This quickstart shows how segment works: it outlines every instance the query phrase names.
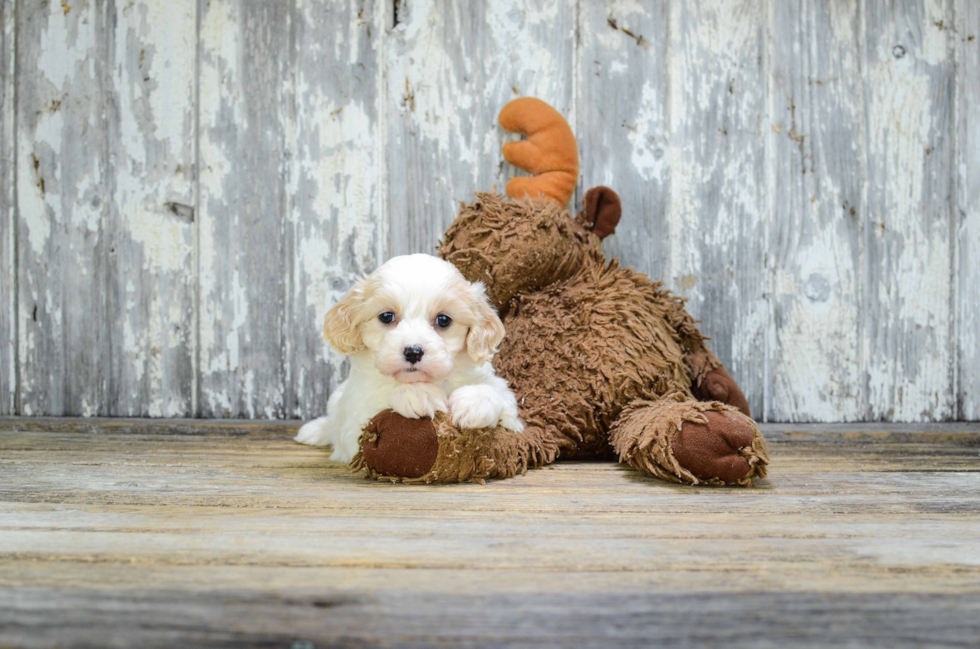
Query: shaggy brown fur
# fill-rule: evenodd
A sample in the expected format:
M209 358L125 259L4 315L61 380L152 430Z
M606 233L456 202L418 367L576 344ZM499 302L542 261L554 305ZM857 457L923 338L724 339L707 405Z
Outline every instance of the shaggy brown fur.
M435 418L406 419L387 409L375 417L366 428L361 439L361 450L350 463L354 472L365 469L369 478L414 484L473 482L512 477L529 469L553 462L557 455L557 445L542 436L517 433L500 427L491 429L457 429L446 414L438 412ZM435 445L434 460L426 459L429 471L417 472L416 458L430 455L429 444Z
M508 477L558 458L616 456L637 469L663 479L691 484L750 484L752 477L765 477L768 459L762 438L750 417L744 396L705 343L696 323L684 309L684 302L647 277L603 260L598 233L610 234L619 218L619 198L607 188L596 188L586 196L586 211L574 220L553 202L527 199L513 200L482 192L472 204L462 205L460 215L448 230L439 254L456 265L469 281L482 280L508 331L494 363L498 373L509 381L516 394L526 428L520 435L500 428L476 431L458 430L443 416L411 424L413 433L402 438L391 425L369 425L354 465L381 479L406 478L414 482L448 482ZM384 458L422 453L415 446L436 457L427 473L415 468L417 460L406 460L412 471L394 470ZM437 438L426 445L407 443L422 434ZM698 401L694 393L723 401Z

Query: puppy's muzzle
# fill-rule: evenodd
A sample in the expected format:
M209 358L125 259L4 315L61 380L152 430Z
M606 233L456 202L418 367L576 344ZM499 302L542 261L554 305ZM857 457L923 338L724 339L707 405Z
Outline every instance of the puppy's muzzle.
M415 345L413 346L408 346L404 348L403 353L405 358L409 363L414 365L420 361L424 354L423 348L419 345Z

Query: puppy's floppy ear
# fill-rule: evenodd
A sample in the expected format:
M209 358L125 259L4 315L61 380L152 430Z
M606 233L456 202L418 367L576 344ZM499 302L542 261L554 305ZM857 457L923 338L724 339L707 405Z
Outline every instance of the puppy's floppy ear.
M472 361L478 364L489 360L496 352L499 345L505 334L504 327L496 312L490 304L482 282L474 282L470 287L470 291L473 308L479 319L470 328L466 338L467 351Z
M369 278L364 278L355 283L345 297L335 304L327 313L323 328L323 336L337 352L349 356L364 350L365 346L360 331L359 312L364 303Z

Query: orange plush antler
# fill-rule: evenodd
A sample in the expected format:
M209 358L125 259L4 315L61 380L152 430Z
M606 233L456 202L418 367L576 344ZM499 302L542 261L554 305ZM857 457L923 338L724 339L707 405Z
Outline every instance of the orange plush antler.
M578 159L577 144L568 123L556 110L541 100L533 98L519 98L508 103L500 112L499 123L505 130L525 135L529 139L503 144L502 151L504 158L513 165L535 175L531 177L516 177L507 182L506 191L511 198L547 196L564 207L573 193L578 177Z

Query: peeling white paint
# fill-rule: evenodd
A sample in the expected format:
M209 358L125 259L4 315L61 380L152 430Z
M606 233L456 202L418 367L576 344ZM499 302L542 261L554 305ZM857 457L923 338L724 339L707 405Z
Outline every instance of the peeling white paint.
M870 163L868 219L871 270L869 286L870 329L865 348L869 408L872 419L901 420L943 419L952 415L954 398L951 393L950 316L951 293L948 200L952 170L948 167L950 139L945 129L950 122L952 93L947 94L946 69L953 65L946 56L947 48L934 43L934 32L941 32L945 44L949 31L936 25L950 19L929 2L922 16L912 7L897 7L895 12L873 16L868 37L875 45L867 71L868 158ZM896 41L905 48L904 54L894 48Z
M48 4L28 3L17 8L17 68L35 71L32 75L17 74L16 195L19 219L17 226L18 286L17 331L19 399L35 414L89 413L104 407L105 376L98 364L108 350L98 336L104 323L104 263L99 251L107 243L103 229L105 200L101 158L105 130L99 91L101 25L97 11L83 4L71 16Z
M225 196L225 186L235 186L235 164L221 141L212 135L224 126L223 120L228 119L244 128L247 124L241 106L239 83L239 51L241 34L235 4L231 2L214 2L201 15L201 59L199 63L200 127L198 138L200 172L198 196L198 255L200 262L197 280L200 299L197 306L200 324L198 328L199 379L202 407L206 404L217 416L235 414L236 408L231 392L238 369L240 327L247 317L248 301L237 270L231 274L231 284L225 284L218 272L228 253L219 247L217 234L228 226L239 226L238 214L226 213L232 222L227 225L214 221L212 206L219 207L235 197ZM211 388L216 378L227 377L227 382L218 389Z
M956 337L958 348L957 396L959 403L958 417L968 420L980 420L980 332L978 308L980 304L980 202L980 4L967 0L957 0L955 8L957 27L961 31L957 40L957 94L956 129L958 178L954 217L960 220L956 238L958 280L956 284L957 302L955 314L957 324Z
M499 146L502 133L497 124L497 113L506 102L520 96L537 96L549 102L574 123L573 70L576 6L572 0L544 4L513 0L488 5L459 3L450 6L424 0L400 5L408 9L397 28L388 33L386 47L388 155L391 253L432 252L434 243L455 215L458 200L469 200L475 190L502 189L515 170L502 165ZM477 23L485 27L468 34L459 31ZM415 161L410 169L401 168L407 160Z
M720 1L671 4L669 19L669 144L670 178L667 220L670 240L667 284L689 299L688 309L702 321L701 330L713 338L712 349L733 369L739 364L734 375L748 396L753 412L761 418L766 364L765 328L767 324L765 237L766 206L765 139L761 124L767 105L765 70L762 64L766 15L760 3L744 2L736 4Z
M321 319L358 274L372 270L387 254L431 249L463 198L503 183L516 172L501 162L497 112L511 97L542 96L569 118L580 139L583 190L602 182L622 193L624 220L604 248L691 297L690 308L755 404L769 390L768 416L777 420L937 419L961 414L976 418L980 330L972 325L980 288L978 148L978 45L965 39L980 27L976 3L914 0L883 6L838 0L794 6L713 0L659 6L634 0L601 4L512 0L480 6L423 0L400 4L398 28L387 30L384 6L348 0L297 0L291 14L259 16L268 6L217 0L202 5L199 33L196 3L137 0L105 18L90 5L25 7L38 31L19 35L18 63L38 74L20 78L16 152L20 299L16 318L22 414L104 413L158 416L193 415L186 374L200 383L201 411L221 416L317 415L346 367L320 340ZM260 216L241 197L284 196ZM112 339L113 368L98 363ZM80 385L63 387L65 371Z
M657 180L663 177L670 161L669 157L666 153L667 143L657 137L656 128L663 122L662 109L664 98L659 95L656 88L650 82L644 82L639 105L633 127L628 130L628 138L633 147L631 161L638 174L645 180L650 181Z
M114 260L125 272L114 279L121 304L111 305L120 311L112 320L122 349L114 357L113 378L121 406L113 414L132 416L179 416L188 414L193 400L190 383L194 353L193 327L187 320L193 306L194 276L193 257L194 184L193 173L196 50L194 40L196 14L193 1L165 6L150 0L129 3L117 13L111 58L113 75L112 91L118 108L118 139L110 143L116 163L114 177Z
M94 40L96 26L93 13L89 12L83 20L52 6L46 17L46 29L42 31L38 49L38 72L57 87L71 82L77 69L81 67L87 68L90 76L94 77L94 60L90 56Z
M453 143L466 142L467 138L463 131L463 121L472 110L476 100L472 93L452 91L465 85L458 67L468 62L454 57L449 50L451 41L438 42L433 36L441 32L445 34L453 29L452 24L446 24L452 17L440 7L436 7L432 0L421 0L411 3L409 20L398 26L398 34L405 42L416 44L417 48L393 60L389 85L395 93L401 93L402 97L398 110L406 117L411 118L420 135L439 153L448 154ZM459 156L458 163L468 169L473 169L476 162L476 152L472 146L464 146L453 152Z
M17 213L15 208L16 188L14 178L17 152L15 148L16 136L14 127L16 119L16 106L13 100L15 89L14 81L16 65L16 55L14 37L16 25L14 20L8 19L1 25L4 48L1 59L3 63L0 73L2 79L0 109L0 175L0 415L7 416L15 414L18 387L16 353L18 343L16 330L17 312L16 280L18 276L16 265L16 245L15 238ZM6 0L0 9L7 16L14 5L10 0Z
M853 421L865 418L861 292L863 219L867 212L861 188L864 171L864 114L859 56L864 47L859 40L857 6L840 3L816 3L805 6L805 15L789 5L773 5L770 17L776 27L772 37L769 124L764 126L772 153L771 174L773 207L768 252L772 261L773 334L771 338L771 395L768 416L775 421Z

